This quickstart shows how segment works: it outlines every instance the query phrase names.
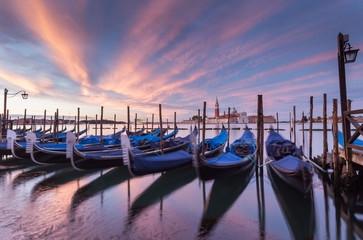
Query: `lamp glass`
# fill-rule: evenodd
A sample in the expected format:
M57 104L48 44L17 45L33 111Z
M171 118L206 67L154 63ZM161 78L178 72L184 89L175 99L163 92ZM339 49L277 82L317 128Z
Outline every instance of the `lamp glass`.
M345 63L351 63L355 62L359 49L355 49L357 50L348 50L344 52L344 57Z
M22 93L24 94L21 94L23 99L27 99L28 98L28 94L26 93Z

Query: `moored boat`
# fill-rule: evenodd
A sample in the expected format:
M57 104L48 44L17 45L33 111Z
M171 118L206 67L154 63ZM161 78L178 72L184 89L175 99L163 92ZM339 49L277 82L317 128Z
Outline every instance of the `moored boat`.
M309 192L312 187L312 181L313 169L312 165L308 162L302 160L303 153L301 147L297 148L294 143L290 141L285 139L279 134L272 129L266 142L266 148L268 157L272 162L269 163L268 166L273 171L284 181L296 190L300 192L305 193Z
M74 168L78 170L92 169L93 168L123 166L124 164L124 154L123 149L110 150L86 152L81 150L74 147L70 147L70 152L69 156L71 159L71 163ZM190 143L189 137L188 136L184 138L169 138L163 142L163 149L164 153L168 153L176 151L188 151ZM138 148L130 148L131 153L139 157L143 156L143 157L155 155L157 156L161 154L160 143L152 142L147 149L141 150ZM69 135L69 140L66 142L71 146L75 146L75 138Z
M252 133L249 129L246 129L242 137L233 142L226 152L220 155L213 157L208 156L208 152L204 155L198 151L194 154L194 163L197 173L198 177L203 180L209 180L228 175L238 174L250 168L254 164L252 160L254 156L256 149L256 145L254 137Z

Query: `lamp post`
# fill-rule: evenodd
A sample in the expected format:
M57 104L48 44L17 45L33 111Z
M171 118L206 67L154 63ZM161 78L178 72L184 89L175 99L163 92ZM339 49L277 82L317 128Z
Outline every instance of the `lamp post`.
M3 135L6 135L5 131L6 127L7 111L7 98L15 97L17 95L21 93L21 95L23 99L27 99L28 98L28 94L24 91L26 90L21 90L15 93L9 93L7 88L5 88L4 91L4 106L3 123ZM24 120L25 122L25 119Z
M345 63L353 63L355 60L359 49L353 50L351 49L351 45L348 43L349 39L349 35L344 35L340 32L337 37L338 57L339 79L340 91L341 108L342 120L342 124L344 144L345 152L345 157L348 162L348 172L353 173L353 167L351 161L351 152L347 145L348 145L348 140L350 137L350 123L346 119L344 114L347 109L347 93L346 86Z

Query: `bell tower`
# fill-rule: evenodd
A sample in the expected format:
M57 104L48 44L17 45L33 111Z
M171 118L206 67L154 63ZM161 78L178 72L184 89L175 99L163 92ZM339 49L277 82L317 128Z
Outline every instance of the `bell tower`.
M219 116L219 105L217 97L216 97L215 112L215 118L218 118Z

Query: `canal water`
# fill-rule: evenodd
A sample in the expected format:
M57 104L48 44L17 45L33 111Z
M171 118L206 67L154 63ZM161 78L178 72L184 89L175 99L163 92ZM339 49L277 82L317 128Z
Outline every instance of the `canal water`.
M232 176L219 180L203 182L198 179L192 166L188 166L161 174L153 174L135 178L130 175L125 167L80 172L73 170L70 164L45 166L31 164L30 160L17 160L12 158L2 159L0 167L0 239L7 239L359 239L363 238L363 199L354 200L352 196L334 197L330 182L315 172L313 180L313 196L303 196L299 195L271 176L266 169L251 172L242 176ZM313 155L319 155L322 151L322 132L313 131ZM231 130L231 142L242 135L244 125L235 125L230 126L241 130ZM289 124L280 124L282 135L289 139ZM189 135L189 125L178 125L188 130L180 130L179 136ZM219 133L219 130L207 130L207 137L212 137ZM302 132L297 130L297 144L302 145ZM309 133L305 131L305 149L307 149ZM328 139L329 149L332 149L332 138L329 132ZM321 124L314 124L314 128L322 128ZM107 133L114 132L110 124ZM256 125L248 124L255 130ZM269 134L265 130L265 140ZM217 125L206 125L213 128ZM301 124L296 127L301 130Z

